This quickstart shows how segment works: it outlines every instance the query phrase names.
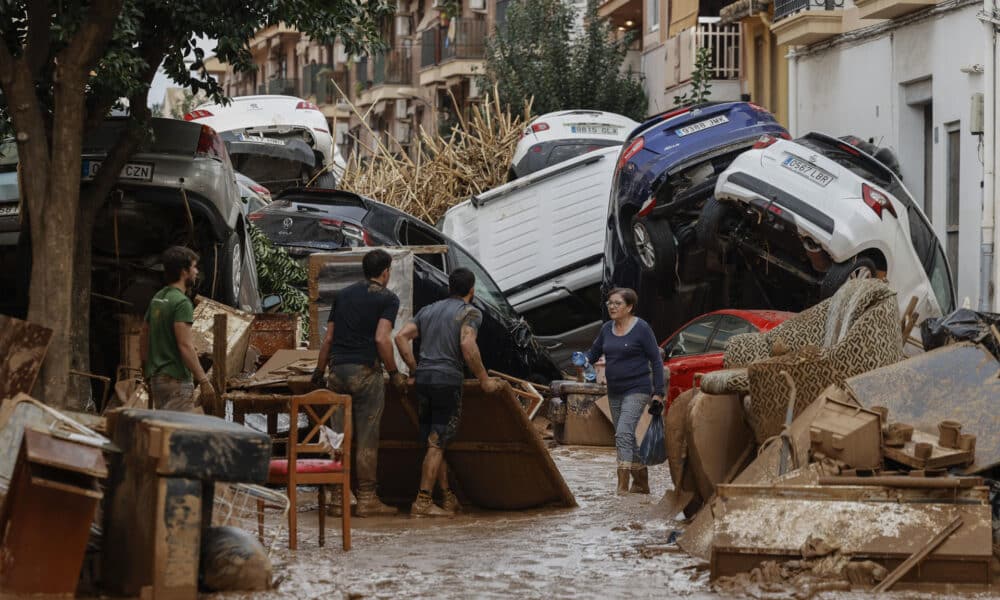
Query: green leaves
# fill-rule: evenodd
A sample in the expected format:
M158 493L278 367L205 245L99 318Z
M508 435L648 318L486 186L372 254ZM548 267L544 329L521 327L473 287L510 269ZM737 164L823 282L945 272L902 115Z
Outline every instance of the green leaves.
M672 98L676 107L686 106L694 106L708 101L711 91L711 50L706 47L699 47L696 53L694 69L691 79L691 88L683 94Z
M589 0L582 30L574 33L574 22L577 16L571 4L562 0L512 0L508 6L505 21L487 41L486 72L481 83L482 87L497 85L502 103L518 108L533 97L532 112L538 114L567 109L592 109L616 112L640 121L646 113L647 102L640 75L621 69L626 56L628 40L616 41L612 39L610 24L597 17L597 0Z

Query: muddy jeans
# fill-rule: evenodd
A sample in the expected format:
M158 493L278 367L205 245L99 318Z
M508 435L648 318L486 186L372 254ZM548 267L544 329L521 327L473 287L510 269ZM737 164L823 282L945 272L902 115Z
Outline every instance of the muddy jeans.
M201 408L195 401L194 395L195 389L194 383L190 381L182 381L167 375L156 375L149 379L149 391L151 407L155 409L185 412L200 412Z
M618 462L618 466L628 468L641 466L635 432L643 412L652 395L643 393L631 393L623 395L609 393L608 398L615 431L615 442Z
M374 492L376 487L377 464L381 417L384 409L384 381L381 369L366 365L347 364L331 366L327 381L328 388L338 393L349 394L352 398L352 469L356 474L358 485L357 492ZM342 424L342 414L334 420L338 425Z

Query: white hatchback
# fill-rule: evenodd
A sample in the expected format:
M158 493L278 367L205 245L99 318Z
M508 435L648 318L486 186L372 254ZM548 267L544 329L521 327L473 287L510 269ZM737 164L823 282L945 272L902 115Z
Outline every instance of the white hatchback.
M955 302L950 269L944 252L929 222L897 175L886 164L846 141L815 132L792 141L764 135L752 149L743 153L718 177L714 197L704 207L697 226L699 241L710 250L741 253L744 259L763 260L778 270L818 289L820 298L830 297L849 278L883 277L897 293L901 310L916 296L921 319L951 312ZM878 155L889 155L884 149Z
M302 140L317 154L316 167L329 166L338 178L343 169L344 162L337 149L326 118L316 105L304 99L280 95L234 97L228 105L214 104L203 104L184 116L185 120L207 125L221 133L225 132L249 138L261 137L285 141ZM334 187L321 182L317 182L318 187Z
M622 145L627 136L640 124L624 116L607 112L591 110L567 110L545 114L531 120L525 127L517 144L510 169L509 179L519 178L585 153L604 147Z

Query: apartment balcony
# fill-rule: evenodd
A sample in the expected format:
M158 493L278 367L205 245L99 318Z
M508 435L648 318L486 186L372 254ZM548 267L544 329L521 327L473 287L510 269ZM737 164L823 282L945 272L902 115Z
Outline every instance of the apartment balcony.
M419 84L424 86L446 81L451 78L474 75L481 66L485 53L485 42L487 35L486 21L481 19L456 18L452 36L447 35L452 28L434 26L421 33L420 71Z
M938 0L855 0L859 18L864 19L892 19L913 12L936 5Z
M719 17L699 17L697 26L686 29L667 40L665 86L667 95L682 93L690 81L695 70L695 62L700 48L707 48L709 57L709 75L713 97L729 100L727 88L731 87L737 91L734 99L738 98L739 81L741 76L741 31L739 23L722 24Z
M349 92L346 72L342 70L337 71L333 65L311 64L302 68L302 98L311 99L319 106L345 103Z
M641 23L643 12L643 0L599 0L597 10L599 18L610 21L615 26L621 25L624 21L629 20L635 23Z
M775 0L775 11L771 30L774 34L778 45L810 45L825 40L843 33L843 23L842 23L844 0Z
M398 48L385 53L379 53L374 58L374 85L409 85L413 82L412 71L412 56L410 48Z
M362 56L357 61L355 68L355 80L358 92L359 92L370 87L371 83L371 79L369 75L368 62L368 56Z
M267 93L274 95L300 96L299 80L295 78L275 78L267 81Z

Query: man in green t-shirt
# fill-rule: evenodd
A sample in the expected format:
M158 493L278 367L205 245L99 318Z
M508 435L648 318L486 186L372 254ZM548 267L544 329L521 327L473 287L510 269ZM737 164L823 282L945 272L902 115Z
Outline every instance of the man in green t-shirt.
M200 386L200 406L211 405L215 398L215 391L199 362L192 337L193 305L187 294L195 286L198 273L198 255L187 247L173 246L164 251L161 258L167 285L154 295L146 312L142 345L145 375L149 384L151 408L187 412L202 412L194 397L194 381Z

